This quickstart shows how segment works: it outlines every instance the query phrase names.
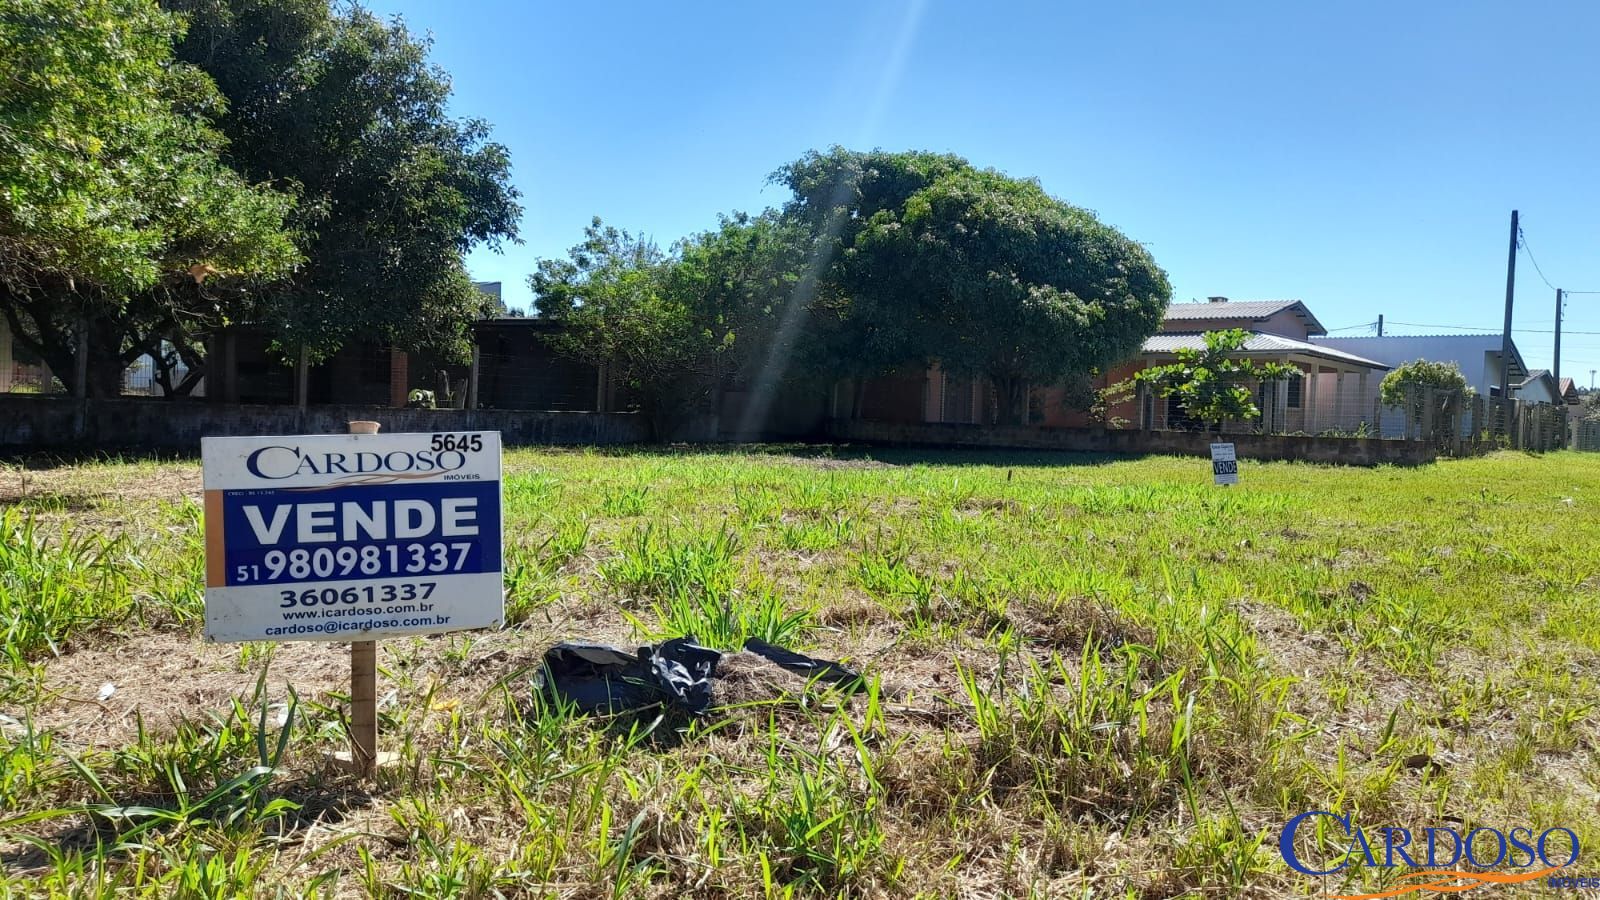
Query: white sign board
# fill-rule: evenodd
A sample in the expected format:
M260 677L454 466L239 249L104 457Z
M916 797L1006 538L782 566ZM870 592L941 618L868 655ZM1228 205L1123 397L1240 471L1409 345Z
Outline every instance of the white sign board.
M1239 483L1237 461L1235 451L1235 445L1231 443L1212 443L1210 447L1215 485L1233 485Z
M205 635L213 641L285 640L354 641L499 626L504 619L500 447L499 432L203 438L206 568Z

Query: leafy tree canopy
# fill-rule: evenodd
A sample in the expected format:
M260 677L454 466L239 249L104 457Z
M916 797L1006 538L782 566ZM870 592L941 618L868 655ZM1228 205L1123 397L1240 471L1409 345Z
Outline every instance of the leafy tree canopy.
M565 324L550 340L564 354L608 367L642 402L659 423L712 396L728 376L746 375L763 362L775 343L781 312L803 263L804 247L795 230L775 215L724 217L717 229L685 239L666 252L645 238L603 224L597 217L565 259L543 259L530 279L539 315Z
M1302 376L1300 369L1283 363L1261 362L1235 356L1249 340L1250 333L1242 328L1204 333L1204 349L1182 348L1175 351L1176 362L1144 369L1134 375L1135 380L1149 385L1158 397L1177 397L1189 415L1220 431L1222 422L1248 420L1261 415L1250 386L1256 383Z
M1403 364L1390 371L1380 384L1380 401L1389 408L1405 408L1412 421L1420 424L1424 421L1428 398L1428 389L1433 389L1433 409L1435 425L1442 426L1446 419L1446 415L1475 393L1456 364L1452 362L1439 362L1417 359Z
M1445 394L1459 394L1469 396L1473 393L1459 367L1453 362L1440 362L1418 359L1403 364L1391 370L1384 378L1380 386L1380 400L1387 407L1402 407L1410 398L1420 404L1423 392L1429 388L1435 389L1442 401Z
M168 6L187 15L190 25L177 54L210 74L228 100L231 112L221 123L232 140L226 159L246 177L295 191L302 198L295 220L306 262L294 275L263 294L259 315L275 327L283 347L306 346L315 359L360 336L411 349L432 349L464 355L468 322L490 310L491 301L475 289L463 268L462 255L477 244L514 240L521 211L511 180L508 150L490 139L485 122L450 118L445 108L451 91L447 74L428 62L429 42L416 37L398 20L385 22L358 7L330 6L328 0L165 0Z
M237 284L286 275L299 259L284 222L292 206L289 196L251 183L219 162L223 140L211 123L225 105L204 73L172 59L172 42L182 34L180 21L147 0L9 0L0 20L0 202L0 310L23 345L43 357L58 377L73 387L76 330L87 318L103 355L90 371L96 391L114 391L122 366L143 351L139 332L170 326L181 316L208 306L198 281L215 276L214 284Z
M856 152L835 148L826 153L811 153L773 175L795 192L785 214L812 230L819 259L830 260L818 281L816 345L831 369L866 373L938 360L950 370L986 376L996 387L1003 420L1021 422L1029 385L1054 383L1131 355L1158 326L1172 292L1165 275L1144 249L1088 212L1052 197L1036 182L978 169L957 156L923 153Z

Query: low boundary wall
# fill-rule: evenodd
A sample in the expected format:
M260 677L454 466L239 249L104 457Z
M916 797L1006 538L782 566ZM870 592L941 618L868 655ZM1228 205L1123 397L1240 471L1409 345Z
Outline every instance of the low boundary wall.
M351 420L378 421L384 432L500 431L504 445L610 445L646 442L650 436L649 421L633 413L484 410L440 410L353 406L314 406L302 411L294 407L216 404L151 400L93 400L81 402L68 399L0 395L0 448L144 447L198 451L201 436L343 433Z
M1154 454L1210 457L1209 445L1218 438L1207 433L1124 429L1079 429L934 423L906 424L834 419L825 426L830 439L874 444L937 447L1031 449L1135 455ZM1413 465L1435 461L1438 449L1424 441L1279 435L1227 434L1221 439L1235 444L1237 457L1261 460L1286 460L1368 466L1384 464Z

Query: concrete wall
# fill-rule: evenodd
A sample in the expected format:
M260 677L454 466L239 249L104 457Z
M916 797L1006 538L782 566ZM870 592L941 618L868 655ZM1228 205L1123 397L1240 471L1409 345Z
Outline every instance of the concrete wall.
M0 447L25 448L145 447L197 451L201 436L338 433L345 431L348 420L380 421L384 432L421 432L483 430L500 431L505 445L599 445L637 443L649 440L649 425L640 415L621 413L549 412L394 409L359 406L312 406L303 413L292 407L208 404L134 399L92 401L82 405L70 400L0 395Z
M1132 429L1064 429L944 424L904 424L833 419L828 426L828 435L835 440L882 444L938 447L1036 449L1119 454L1155 454L1209 457L1213 435L1193 432L1149 432ZM1272 435L1226 435L1240 458L1267 460L1291 460L1352 465L1400 464L1411 465L1434 461L1438 451L1426 441L1414 441Z

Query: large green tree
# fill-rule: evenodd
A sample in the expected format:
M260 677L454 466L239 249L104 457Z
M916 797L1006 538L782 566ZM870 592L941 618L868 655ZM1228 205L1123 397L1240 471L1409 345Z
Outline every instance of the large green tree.
M490 310L490 301L474 288L463 267L462 256L475 245L514 240L521 211L509 174L509 155L480 120L457 120L448 114L449 76L428 61L429 42L414 35L398 20L384 21L356 6L330 5L329 0L163 0L190 21L177 55L210 73L230 105L222 126L232 140L226 158L245 177L278 185L301 197L295 221L305 262L294 275L258 295L257 318L272 327L285 352L304 347L316 359L359 337L459 356L465 352L467 324Z
M637 397L660 431L671 421L714 399L730 377L747 377L762 364L775 344L785 298L791 294L804 260L804 234L774 214L755 216L736 214L723 218L716 229L687 238L665 252L651 241L593 220L582 241L563 258L541 260L530 280L539 315L564 324L550 339L557 352L609 368L615 378Z
M84 362L94 394L116 394L123 366L151 347L150 338L215 305L202 282L227 289L287 274L298 258L284 224L292 203L286 195L255 185L218 161L224 141L212 124L225 106L205 74L172 59L172 42L182 34L182 23L147 0L8 0L0 13L0 310L18 341L44 359L61 381L76 389L78 332L88 326L92 356Z
M822 265L813 310L812 348L836 371L869 374L895 366L939 361L947 370L986 377L995 388L1001 420L1014 424L1025 420L1029 387L1055 383L1129 356L1157 329L1172 290L1164 274L1144 248L1083 210L1052 197L1036 182L978 169L959 157L924 153L857 152L836 148L826 153L811 153L774 175L796 193L786 213L812 230Z
M677 371L686 352L683 344L695 340L685 309L669 301L664 287L670 262L665 252L649 239L606 225L597 216L585 231L585 240L571 248L567 257L542 259L528 281L535 297L536 314L565 326L550 338L552 346L562 354L601 366L611 366L614 375L629 387L648 393L669 374Z

